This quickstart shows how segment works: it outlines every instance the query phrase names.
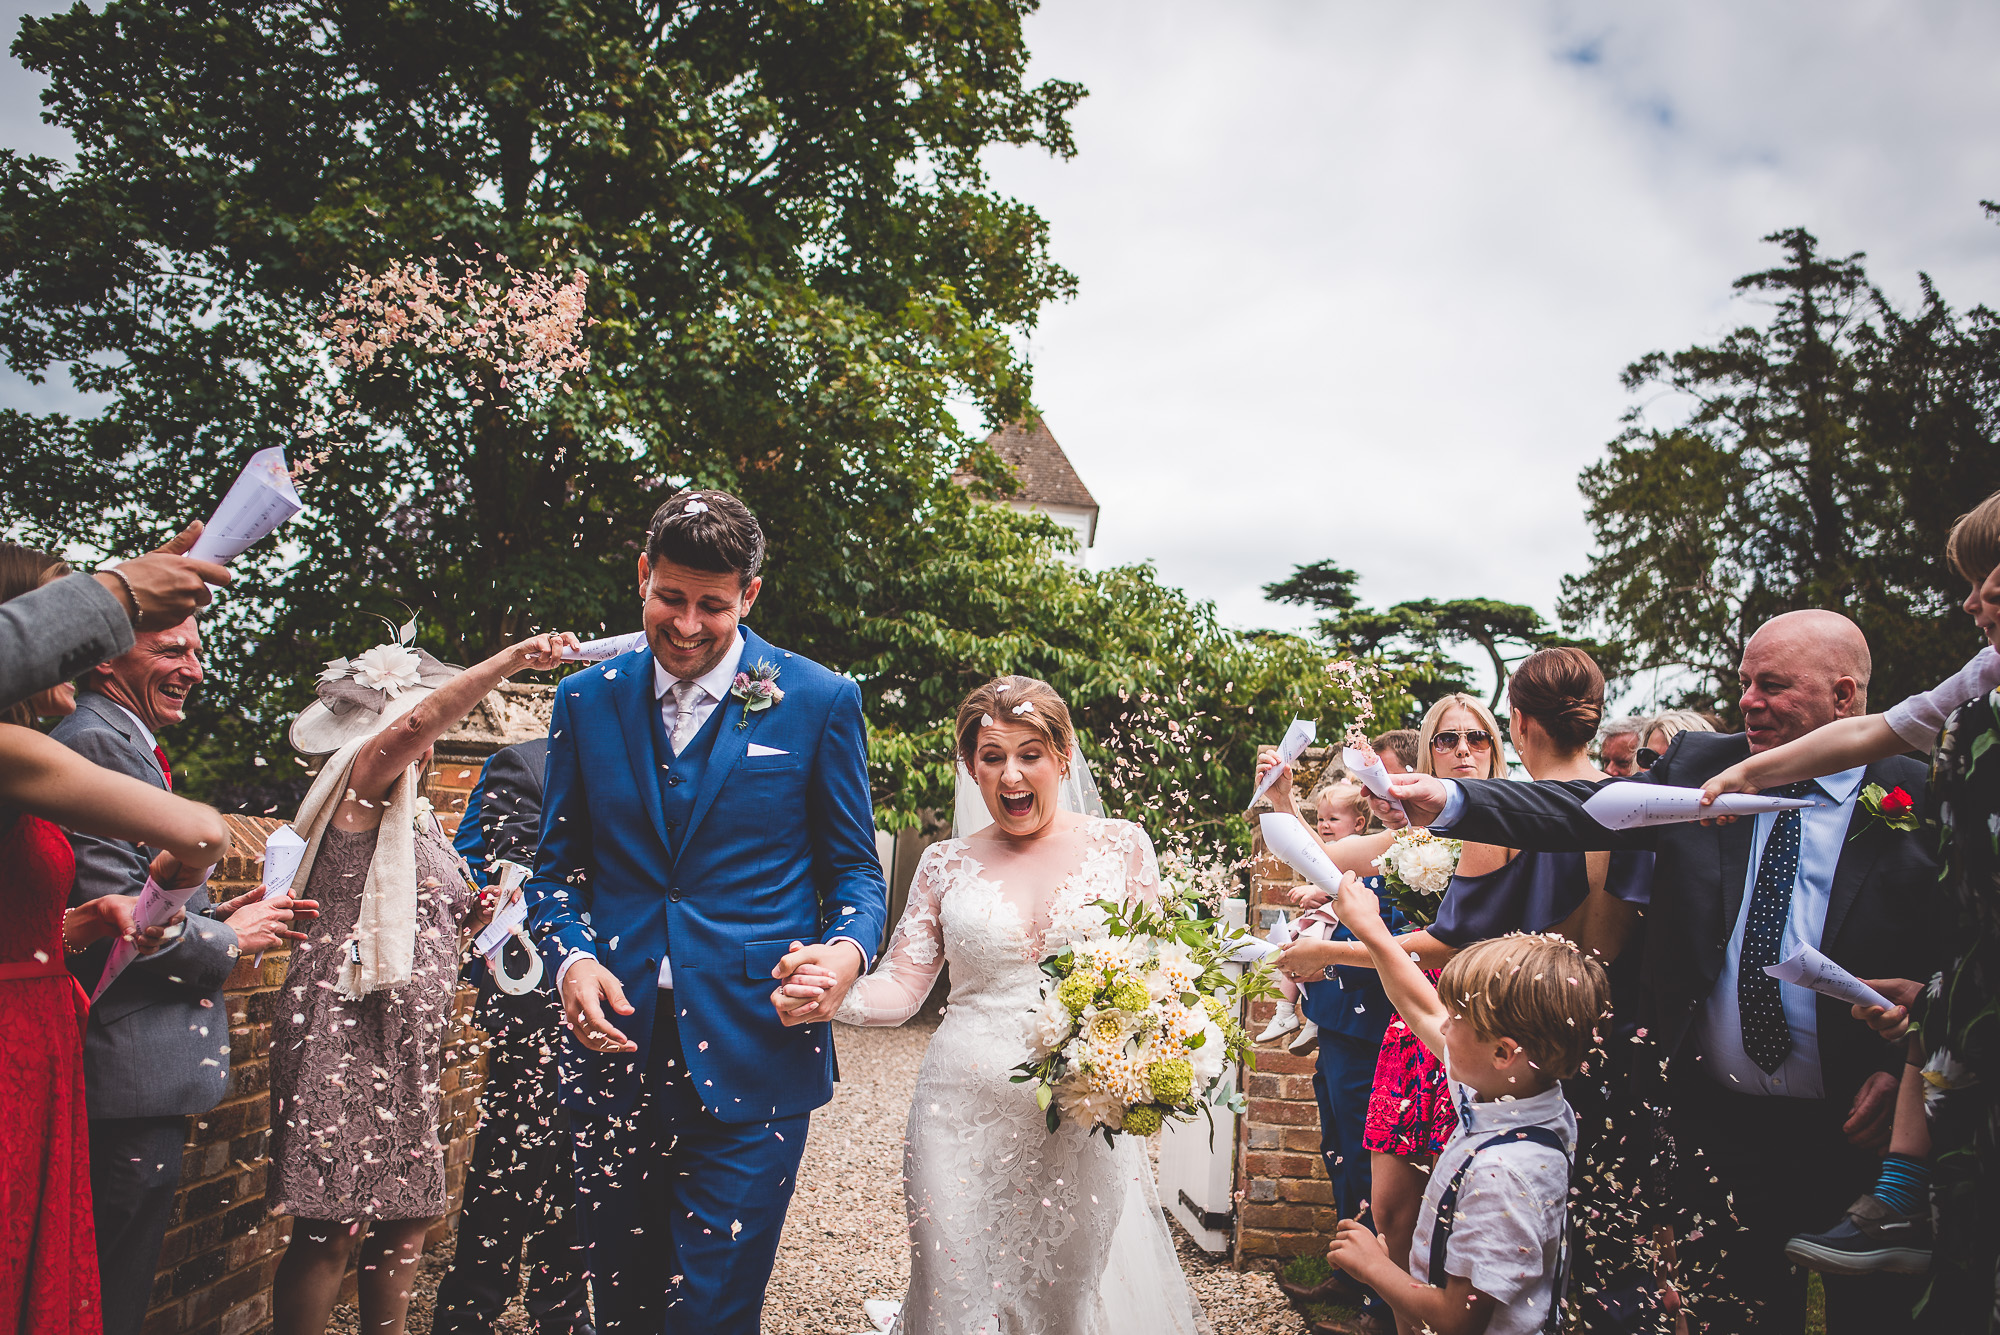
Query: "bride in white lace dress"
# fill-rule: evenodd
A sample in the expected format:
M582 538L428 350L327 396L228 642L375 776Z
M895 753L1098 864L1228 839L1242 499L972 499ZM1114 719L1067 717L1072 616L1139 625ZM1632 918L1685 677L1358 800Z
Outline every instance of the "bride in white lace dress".
M1194 1334L1200 1327L1159 1207L1144 1140L1122 1135L1113 1149L1073 1119L1051 1134L1028 1086L1011 1083L1015 1065L1028 1060L1042 974L1038 967L1052 920L1073 921L1075 911L1102 898L1120 902L1158 897L1158 878L1151 841L1138 825L1059 810L1057 798L1073 743L1067 708L1052 688L1029 677L1005 677L975 691L960 708L959 748L994 820L986 829L929 847L917 870L908 905L876 970L853 986L834 1018L856 1025L900 1025L920 1009L947 960L951 985L947 1008L921 1068L908 1124L905 1169L912 1266L910 1288L892 1330L907 1335L1107 1335L1113 1331ZM811 994L811 981L795 977L800 998Z

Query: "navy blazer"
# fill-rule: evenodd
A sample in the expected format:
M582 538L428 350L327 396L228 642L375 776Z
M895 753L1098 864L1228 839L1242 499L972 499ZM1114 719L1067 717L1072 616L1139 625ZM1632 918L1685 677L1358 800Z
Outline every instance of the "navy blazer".
M1467 802L1447 835L1529 850L1650 850L1656 853L1643 964L1650 1038L1667 1057L1678 1055L1699 1006L1716 985L1746 890L1753 826L1747 818L1726 826L1685 823L1618 831L1606 829L1583 811L1583 803L1612 779L1600 782L1480 780L1458 781ZM1928 979L1940 965L1941 898L1928 834L1895 831L1856 804L1837 870L1819 949L1859 977ZM1822 996L1817 1000L1821 1064L1827 1098L1844 1106L1873 1072L1900 1073L1904 1046L1885 1042L1851 1016L1848 1005ZM1695 788L1750 754L1743 734L1679 733L1665 756L1633 781ZM1867 767L1865 782L1902 787L1922 804L1926 771L1914 761L1898 755Z
M720 726L685 830L668 837L654 749L654 658L647 647L579 672L560 682L552 721L537 866L526 888L533 930L551 967L579 949L593 954L617 976L636 1012L616 1020L637 1053L588 1052L571 1034L564 1038L561 1103L597 1115L634 1108L655 1024L660 959L670 957L682 1047L699 1096L711 1115L731 1124L796 1115L829 1102L835 1070L830 1023L784 1028L771 1004L772 970L794 941L855 940L870 957L886 926L886 884L876 847L860 692L855 683L806 658L777 649L745 627L743 663L775 665L783 701L751 714L732 696L719 704Z

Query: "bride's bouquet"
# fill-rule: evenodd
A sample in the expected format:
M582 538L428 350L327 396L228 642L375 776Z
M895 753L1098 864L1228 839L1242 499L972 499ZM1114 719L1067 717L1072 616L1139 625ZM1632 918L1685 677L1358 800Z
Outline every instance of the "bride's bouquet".
M1014 1083L1030 1083L1052 1133L1066 1116L1103 1132L1108 1144L1119 1131L1150 1136L1168 1119L1187 1121L1215 1106L1243 1112L1245 1100L1225 1073L1230 1059L1252 1065L1251 1045L1237 1020L1242 1000L1272 993L1269 964L1258 964L1234 978L1221 964L1255 939L1217 918L1200 916L1209 887L1193 876L1180 884L1166 881L1158 905L1120 905L1108 900L1057 908L1049 939L1062 943L1040 963L1045 976L1031 1040L1034 1058L1015 1067Z
M1438 836L1425 829L1407 827L1396 831L1391 845L1374 863L1382 871L1391 902L1403 911L1406 917L1426 925L1434 920L1441 897L1450 884L1460 858L1463 841Z

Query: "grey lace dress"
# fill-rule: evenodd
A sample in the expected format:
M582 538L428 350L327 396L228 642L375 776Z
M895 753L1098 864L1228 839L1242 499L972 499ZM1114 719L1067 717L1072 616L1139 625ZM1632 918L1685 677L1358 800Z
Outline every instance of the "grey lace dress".
M446 1041L452 1032L460 961L460 923L471 913L473 892L461 876L457 857L435 835L419 829L414 849L418 880L416 944L411 982L349 1002L334 989L341 942L353 931L378 832L351 833L330 827L302 897L318 900L321 915L293 950L273 1021L270 1065L273 1126L271 1198L277 1211L319 1221L389 1220L440 1217L447 1209L443 1148L439 1136Z

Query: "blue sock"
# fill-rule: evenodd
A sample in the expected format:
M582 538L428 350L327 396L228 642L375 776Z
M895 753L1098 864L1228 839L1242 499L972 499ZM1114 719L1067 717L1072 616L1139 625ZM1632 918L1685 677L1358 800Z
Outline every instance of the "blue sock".
M1917 1213L1928 1205L1931 1166L1928 1162L1898 1153L1890 1153L1884 1158L1873 1193L1894 1211L1906 1215Z

